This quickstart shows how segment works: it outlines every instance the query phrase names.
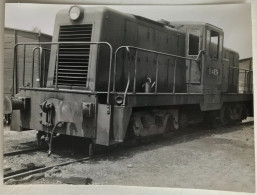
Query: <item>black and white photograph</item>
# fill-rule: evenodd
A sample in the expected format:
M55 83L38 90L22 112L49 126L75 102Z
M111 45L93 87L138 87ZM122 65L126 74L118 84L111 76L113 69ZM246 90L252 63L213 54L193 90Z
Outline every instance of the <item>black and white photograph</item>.
M5 186L36 185L79 186L107 185L210 190L255 193L255 172L253 83L252 20L251 3L226 4L176 5L111 5L7 3L5 7L3 50L4 57L3 80L3 182Z

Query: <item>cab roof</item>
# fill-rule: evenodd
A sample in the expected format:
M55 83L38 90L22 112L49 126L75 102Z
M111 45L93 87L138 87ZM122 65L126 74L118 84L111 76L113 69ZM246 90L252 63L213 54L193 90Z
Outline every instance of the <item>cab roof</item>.
M209 23L203 22L187 21L173 21L169 23L172 25L174 25L174 27L179 29L180 28L186 26L202 26L209 27L219 30L217 31L222 31L223 33L223 29L220 28L216 26Z

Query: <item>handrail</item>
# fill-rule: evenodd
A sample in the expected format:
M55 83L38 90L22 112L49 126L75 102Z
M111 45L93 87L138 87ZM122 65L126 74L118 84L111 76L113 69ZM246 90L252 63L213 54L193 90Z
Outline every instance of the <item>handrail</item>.
M199 61L201 54L205 53L204 52L204 50L200 50L195 60L198 61Z
M23 45L24 47L24 48L28 45L37 45L41 47L41 45L57 45L57 49L61 44L80 44L99 45L106 45L108 46L110 50L109 65L109 71L108 86L107 93L108 91L107 97L107 101L106 101L109 106L110 102L110 90L111 81L112 65L112 61L113 49L111 44L107 42L88 42L79 41L75 42L39 42L21 43L17 43L14 48L15 55L14 60L13 71L15 71L13 75L13 95L14 97L15 93L18 93L18 84L19 86L18 79L18 73L17 75L18 69L18 60L16 59L17 57L17 50L18 46ZM56 64L57 68L56 67L57 74L55 75L56 83L55 87L57 90L58 86L57 84L58 82L58 60ZM25 56L24 58L24 65L25 67ZM25 69L24 67L24 72L23 74L25 75ZM16 91L15 92L14 86L16 87ZM58 59L58 52L57 54L57 61ZM16 80L16 85L14 85L14 83ZM25 53L24 56L26 55Z
M142 48L133 46L121 46L117 48L115 52L115 56L116 55L118 51L124 48L128 48L135 49L142 51L146 51L147 52L159 54L173 57L177 57L178 58L190 60L197 61L197 59L187 58L189 57L180 56L176 55L163 52L156 51ZM202 53L204 51L202 50L201 50L198 55Z
M23 52L24 50L23 57L23 87L24 85L25 71L25 67L26 53L26 45L22 45L24 46Z
M126 87L124 94L124 99L123 97L124 100L122 106L125 106L126 98L128 90L130 83L130 71L128 71L128 79ZM129 48L126 48L128 53L128 60L129 58ZM131 66L130 60L129 61L129 70Z
M48 51L50 52L51 50L47 48L43 48L40 46L36 47L34 47L32 51L33 54L32 59L32 79L31 77L32 83L32 88L34 85L34 72L35 56L35 52L37 49L40 50L40 56L42 55L42 51ZM39 70L41 71L41 63L41 59L39 59ZM44 70L45 68L45 62L46 64L45 60L46 56L44 56ZM40 75L41 78L41 72L40 72L39 76ZM23 79L24 81L24 78Z
M135 58L137 58L138 51L142 51L152 53L157 55L156 68L156 73L155 93L157 93L158 86L158 69L159 61L158 63L159 55L170 56L168 57L173 57L175 58L174 77L174 81L173 88L172 92L175 93L175 74L177 66L177 58L182 59L188 60L190 61L190 65L189 70L190 68L190 72L189 74L191 75L191 65L193 60L194 61L198 63L201 55L204 51L202 50L200 50L198 55L197 55L196 59L188 58L189 57L180 56L172 54L156 51L142 48L133 46L121 46L117 48L114 54L114 63L113 82L113 92L117 91L116 90L116 75L117 61L118 51L119 53L122 49L126 49L129 54L130 49L135 49L136 51ZM128 87L130 83L130 70L129 70L128 74L128 79L126 87L124 94L123 104L125 104L127 91L128 91ZM136 83L137 63L137 59L135 59L135 68L134 72L135 72L134 78L133 93L136 93ZM191 77L190 75L190 80L191 82Z
M55 75L55 88L57 91L58 87L58 78L59 64L59 44L57 44L56 53L56 58L55 62L56 60L55 64L56 68L55 66L55 72L56 70Z

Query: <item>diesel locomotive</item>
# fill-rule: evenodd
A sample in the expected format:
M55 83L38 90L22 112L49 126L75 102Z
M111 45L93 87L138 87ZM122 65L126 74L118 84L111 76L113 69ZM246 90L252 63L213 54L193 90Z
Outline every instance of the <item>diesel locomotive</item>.
M11 129L17 131L38 130L37 139L50 135L50 152L53 135L57 133L73 136L85 137L93 144L107 146L138 137L160 134L186 127L190 123L204 120L211 124L225 124L242 121L248 116L253 116L253 95L250 89L252 70L239 68L239 54L234 51L223 46L224 33L222 29L208 23L194 22L171 22L163 20L155 21L140 16L127 14L105 7L85 7L73 6L69 9L60 11L56 17L52 42L30 43L19 43L15 47L13 95L11 100L12 104L12 118ZM245 88L244 93L238 93L238 81L240 73L245 75ZM41 60L47 51L51 53L49 63L45 63ZM26 61L26 52L31 49L31 62ZM40 51L35 54L35 50Z

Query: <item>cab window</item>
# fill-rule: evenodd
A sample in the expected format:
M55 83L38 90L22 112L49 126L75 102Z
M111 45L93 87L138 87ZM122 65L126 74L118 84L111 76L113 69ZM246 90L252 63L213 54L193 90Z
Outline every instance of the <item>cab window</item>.
M220 34L220 33L217 32L213 30L207 30L207 49L208 53L211 58L216 58L216 59L220 58L222 50L222 43L221 45L222 38Z
M200 41L200 34L199 30L194 30L190 29L188 33L188 55L198 55L199 51Z

